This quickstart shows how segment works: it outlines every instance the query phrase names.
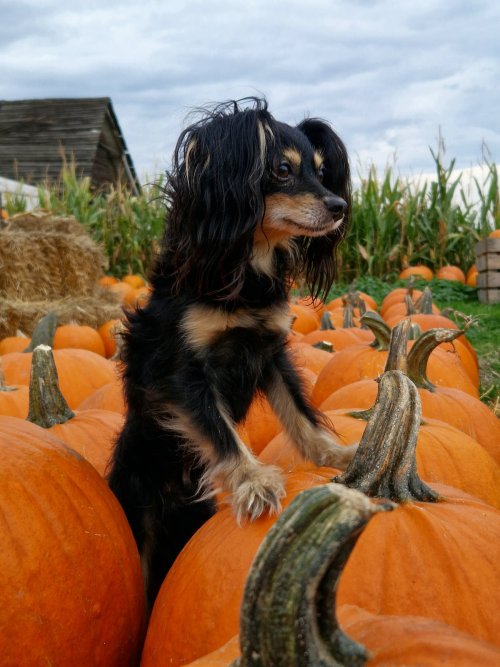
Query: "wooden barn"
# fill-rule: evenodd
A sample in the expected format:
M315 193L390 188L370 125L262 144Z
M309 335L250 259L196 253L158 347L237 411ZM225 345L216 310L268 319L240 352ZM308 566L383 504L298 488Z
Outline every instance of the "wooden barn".
M0 177L18 180L35 185L49 180L57 183L64 161L74 160L79 175L90 177L93 189L104 189L119 181L136 194L140 191L140 185L110 98L96 98L40 99L11 101L0 101Z

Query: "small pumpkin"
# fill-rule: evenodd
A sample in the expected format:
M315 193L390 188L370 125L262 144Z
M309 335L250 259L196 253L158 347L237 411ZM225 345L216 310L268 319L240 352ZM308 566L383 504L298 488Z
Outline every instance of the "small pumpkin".
M8 415L23 418L28 414L29 394L28 386L20 385L10 386L5 384L2 368L2 363L0 359L0 415Z
M443 280L456 281L465 284L466 282L466 277L462 269L456 266L452 265L445 265L438 269L436 273L436 278Z
M123 320L115 318L105 322L98 328L98 332L103 342L105 351L105 355L108 359L113 357L117 350L117 336L119 336L123 328Z
M0 340L0 356L7 353L12 352L21 352L25 350L28 346L31 339L20 332L15 336L8 336Z
M127 274L122 277L122 281L131 285L135 289L143 287L147 284L144 279L140 274Z
M402 270L399 275L399 279L403 280L414 276L422 279L428 281L432 280L434 274L432 270L427 266L418 264L418 265L409 266Z
M116 377L116 368L112 362L91 351L78 349L62 349L53 351L61 390L70 408L74 409L88 396L101 386L113 381ZM30 372L31 368L32 353L24 353L19 352L7 354L2 357L2 362L5 380L8 385L29 385Z
M57 326L52 345L53 349L63 349L72 348L88 350L105 357L105 346L103 341L97 330L87 325L83 325L74 323Z
M62 394L59 387L56 368L51 347L41 345L33 351L29 393L30 393L28 421L50 431L89 461L103 477L104 475L117 437L123 425L123 417L116 412L99 409L72 412Z

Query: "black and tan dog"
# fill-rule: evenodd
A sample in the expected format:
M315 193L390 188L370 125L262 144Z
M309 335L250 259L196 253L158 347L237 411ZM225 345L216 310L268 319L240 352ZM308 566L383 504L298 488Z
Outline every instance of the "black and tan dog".
M273 119L264 100L252 100L247 107L235 102L217 107L183 132L177 144L167 188L169 210L164 240L151 277L152 295L147 305L128 316L123 353L127 420L117 443L108 482L126 512L139 547L150 605L172 561L196 529L214 512L213 494L217 487L229 492L236 517L252 519L267 511L278 512L284 492L282 475L276 467L260 464L241 440L234 426L243 420L256 393L263 392L301 453L315 463L344 468L353 456L352 448L339 447L322 425L321 415L307 402L286 346L291 320L287 303L292 278L303 275L313 296L326 295L335 276L335 247L343 236L349 215L350 189L348 158L343 144L327 123L309 118L295 128Z

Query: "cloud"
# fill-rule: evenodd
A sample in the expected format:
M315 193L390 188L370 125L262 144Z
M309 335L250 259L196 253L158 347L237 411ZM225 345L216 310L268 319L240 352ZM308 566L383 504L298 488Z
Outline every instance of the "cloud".
M382 168L396 153L400 170L417 172L433 167L428 145L434 145L440 128L457 163L468 166L480 157L482 140L486 140L494 158L500 159L500 133L498 128L500 47L496 28L500 18L499 3L425 0L413 4L392 1L290 0L285 4L262 0L247 0L244 4L223 0L173 0L163 4L154 0L111 0L69 4L58 0L23 0L13 3L0 0L0 70L8 75L0 79L0 99L70 96L110 96L138 171L142 174L168 167L169 158L187 112L194 106L255 94L266 94L276 118L294 124L307 115L328 118L344 139L355 161L375 162Z

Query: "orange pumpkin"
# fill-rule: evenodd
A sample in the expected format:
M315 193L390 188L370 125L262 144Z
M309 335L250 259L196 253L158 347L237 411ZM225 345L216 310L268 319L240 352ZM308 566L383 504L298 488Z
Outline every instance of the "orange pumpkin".
M83 456L104 476L117 437L123 425L123 417L116 412L97 409L74 413L66 403L59 387L53 353L50 347L42 345L33 350L30 382L30 395L28 421L50 431Z
M293 318L292 326L292 330L301 333L307 333L319 327L320 320L318 314L308 307L297 303L290 303L290 311Z
M424 265L413 265L415 266L410 266L402 270L399 275L399 279L403 280L414 276L428 281L432 279L434 275L432 270L428 267Z
M353 327L347 329L343 328L333 329L316 330L304 335L301 342L313 345L324 342L331 343L334 351L338 351L347 347L364 342L370 343L374 341L374 335L370 330Z
M1 359L0 362L0 415L8 415L18 417L25 418L28 413L29 395L28 387L21 385L9 386L5 384L2 370Z
M113 381L116 377L115 365L110 361L92 351L77 349L62 349L53 351L58 374L61 390L70 408L74 409L88 396L101 386ZM8 385L29 385L32 353L8 353L2 357L2 362L5 380Z
M101 337L104 344L105 354L106 358L111 358L115 354L117 347L116 337L122 329L123 325L123 321L120 319L111 319L102 324L97 331Z
M500 509L500 467L491 456L476 440L447 423L434 419L426 418L418 432L416 457L419 474L424 481L431 483L442 483L462 490ZM311 464L305 461L284 432L280 432L263 448L258 459L266 464L275 465L288 472L311 469ZM338 444L351 445L360 441L367 424L367 415L358 414L351 408L335 410L327 410L323 413L334 430L333 434ZM370 407L375 403L375 396ZM370 384L377 386L376 381Z
M117 378L109 383L104 385L97 389L83 400L76 408L80 411L95 409L113 411L123 415L126 409L125 406L123 386L121 378Z
M104 481L89 463L55 437L30 423L14 417L0 417L0 504L3 520L0 560L2 602L0 609L0 643L4 665L105 665L111 667L132 667L138 664L145 626L145 606L140 563L134 539L122 510Z
M466 282L466 277L463 271L459 267L452 265L445 265L438 270L436 274L437 278L442 280L457 281L463 284L467 283Z
M429 618L414 616L390 616L376 615L354 605L341 605L338 610L338 616L342 629L351 637L369 650L370 657L364 664L368 667L419 667L423 665L453 665L453 667L497 667L500 662L500 650L492 644L481 641L446 624ZM211 653L190 663L185 667L230 667L240 655L240 638L237 634L225 644ZM164 655L160 637L157 655Z
M492 231L488 234L489 239L490 238L500 238L500 229L496 229Z
M239 614L245 580L255 554L262 540L278 517L265 515L253 522L238 525L230 508L226 507L218 511L193 537L175 561L164 582L153 608L142 658L142 667L149 667L158 664L157 644L161 641L162 656L168 656L170 667L179 667L221 646L238 632ZM314 471L293 473L286 480L287 495L282 503L285 508L301 490L328 483L336 471L330 468L322 468ZM191 622L196 623L196 633L192 632Z
M417 290L412 287L407 288L396 288L390 291L382 301L380 309L380 315L385 319L387 311L394 303L404 303L407 296L409 296L414 304L420 298L423 293L421 290Z
M408 452L415 452L416 432L421 416L415 393L398 370L385 374L381 387L396 379L400 386L393 388L392 395L405 400L395 421L386 408L379 411L370 434L365 433L368 454L374 457L373 466L356 459L338 481L349 485L356 484L356 473L360 471L386 495L396 493L398 499L406 499L408 491L430 499L439 494L439 502L405 501L393 511L376 516L364 531L346 565L337 592L338 604L356 604L375 614L394 615L417 615L439 620L485 641L496 642L500 632L497 610L500 605L498 583L500 564L491 547L496 542L500 528L500 512L492 506L451 487L435 484L431 490L415 476L416 464ZM148 637L163 636L163 655L168 655L172 667L185 664L221 646L237 633L243 588L255 552L274 521L273 517L265 517L239 527L228 508L220 511L196 533L178 557L163 584L153 610ZM332 469L298 470L287 478L285 506L299 490L324 483L332 473ZM379 415L387 417L383 427L378 428ZM148 655L148 639L143 654ZM372 486L365 488L373 496Z
M104 275L106 276L101 276L98 280L98 284L102 287L109 287L112 285L114 285L120 281L115 277L110 275Z
M6 354L10 352L21 352L25 350L30 343L31 339L25 336L18 335L16 336L10 336L3 338L0 342L0 355Z
M137 274L128 274L122 277L122 281L131 285L134 289L143 287L147 284L144 279L141 275Z
M122 304L126 302L126 298L130 295L134 288L128 283L121 281L117 282L109 286L109 290L115 294L116 294L119 300Z
M73 324L75 323L58 326L55 333L52 347L55 349L65 349L72 348L88 350L105 357L105 347L102 338L96 330L87 325Z
M133 308L140 307L142 308L146 306L151 294L151 289L147 286L143 286L141 287L135 288L125 296L125 304Z

